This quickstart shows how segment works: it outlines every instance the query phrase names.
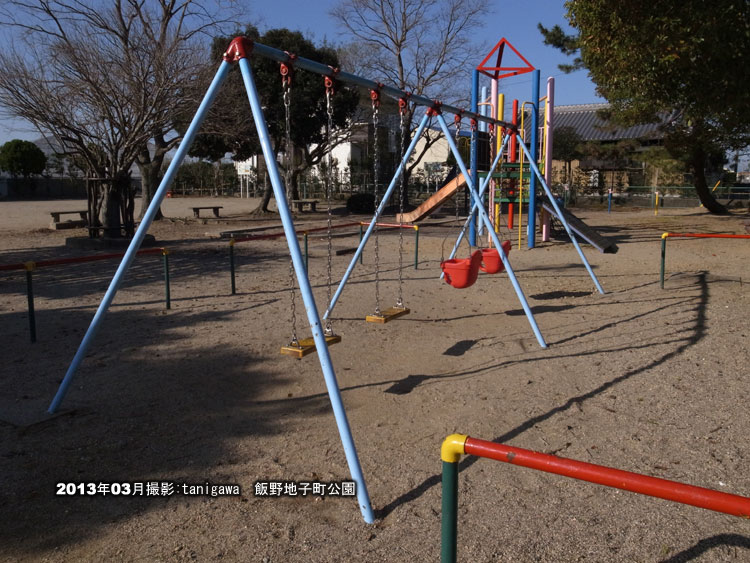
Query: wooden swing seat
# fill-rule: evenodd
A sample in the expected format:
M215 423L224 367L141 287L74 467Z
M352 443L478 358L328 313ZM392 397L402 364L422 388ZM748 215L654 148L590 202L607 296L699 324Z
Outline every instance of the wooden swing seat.
M298 347L291 344L281 347L281 354L291 356L300 359L316 350L315 342L313 337L298 340ZM330 346L341 341L341 336L337 335L331 335L329 336L325 336L326 344Z
M405 307L397 307L393 306L383 311L378 315L374 314L366 316L366 321L383 324L402 316L406 315L410 313L410 309Z

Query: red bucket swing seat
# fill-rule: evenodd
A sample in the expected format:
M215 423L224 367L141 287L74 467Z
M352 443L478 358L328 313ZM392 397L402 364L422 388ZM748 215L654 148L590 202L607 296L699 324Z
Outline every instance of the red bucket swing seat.
M478 250L473 252L470 258L464 259L452 259L441 262L441 267L444 273L444 278L447 283L456 288L467 288L474 284L477 278L482 261L482 252Z
M474 251L470 258L462 259L451 259L441 262L441 267L443 271L445 281L455 288L461 289L469 287L475 283L480 269L485 272L491 274L502 272L504 270L504 266L497 249L493 248L491 249L483 249ZM501 245L504 253L507 257L511 249L511 245L510 241L503 241Z
M483 264L480 269L489 274L501 273L504 269L504 265L497 249L495 248L489 248L487 249L482 249L482 260ZM508 256L511 249L511 242L507 240L501 243L502 250L506 257Z

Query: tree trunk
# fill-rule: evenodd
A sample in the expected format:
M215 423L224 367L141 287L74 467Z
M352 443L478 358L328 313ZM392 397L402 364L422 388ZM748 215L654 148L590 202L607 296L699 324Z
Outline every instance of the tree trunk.
M152 159L147 148L144 148L138 155L136 162L141 175L141 208L139 214L139 219L143 219L146 212L157 191L160 182L161 170L165 154L157 151ZM161 220L163 215L159 207L153 220Z
M705 175L705 168L706 156L705 151L701 148L695 148L692 152L690 165L694 180L694 186L699 199L705 209L712 213L721 215L728 214L728 210L714 198L712 193L708 186Z
M294 200L296 199L300 199L299 192L299 178L302 171L298 169L292 170L291 179L291 184L290 199Z
M264 187L263 198L260 204L251 214L257 215L261 215L265 214L270 213L268 206L273 195L273 189L267 171L264 174Z
M130 175L127 173L121 173L113 178L104 182L104 201L102 223L104 230L104 236L108 238L122 238L122 229L124 225L126 231L131 231L133 223L132 208L129 209L128 202L130 187Z

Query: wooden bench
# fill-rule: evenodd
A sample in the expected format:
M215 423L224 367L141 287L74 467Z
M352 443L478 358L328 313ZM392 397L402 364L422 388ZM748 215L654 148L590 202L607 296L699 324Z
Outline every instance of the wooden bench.
M50 214L52 218L50 228L55 230L60 229L68 228L85 227L88 223L88 210L75 210L73 211L51 211ZM60 217L64 215L77 215L81 218L78 219L61 221Z
M288 202L297 206L297 210L301 213L303 209L307 206L311 209L309 210L314 212L318 205L318 199L293 199Z
M223 208L223 206L197 206L195 207L191 207L193 211L195 218L200 218L200 210L211 209L215 217L219 217L219 210Z
M318 200L314 199L299 199L295 200L290 200L291 205L296 205L298 211L302 212L305 206L309 206L311 211L315 213Z

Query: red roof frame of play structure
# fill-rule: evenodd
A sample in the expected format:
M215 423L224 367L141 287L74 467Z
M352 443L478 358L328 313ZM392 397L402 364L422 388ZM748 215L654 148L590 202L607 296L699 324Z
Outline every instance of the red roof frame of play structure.
M536 69L531 64L506 38L502 38L482 61L476 69L487 76L496 80L507 77L514 76L530 72ZM511 67L505 67L501 66L504 50L506 44L527 66ZM495 66L486 66L495 53L496 55Z

